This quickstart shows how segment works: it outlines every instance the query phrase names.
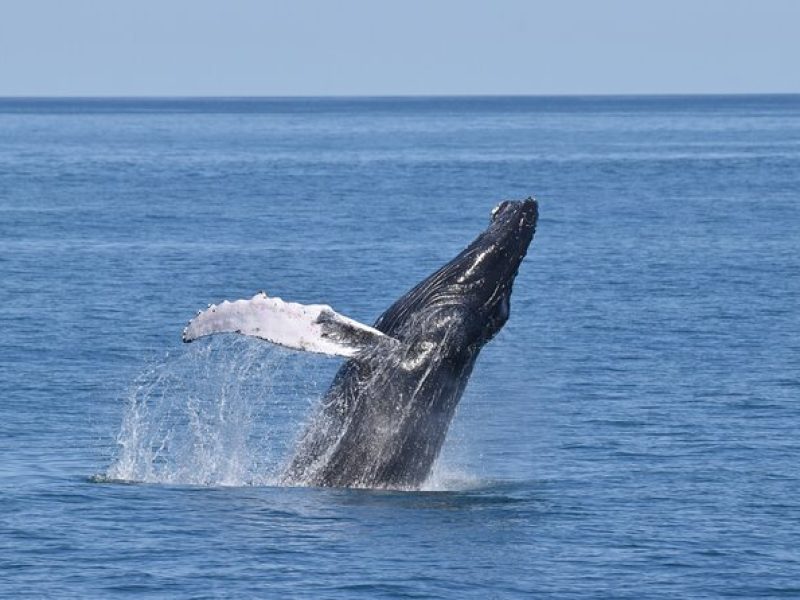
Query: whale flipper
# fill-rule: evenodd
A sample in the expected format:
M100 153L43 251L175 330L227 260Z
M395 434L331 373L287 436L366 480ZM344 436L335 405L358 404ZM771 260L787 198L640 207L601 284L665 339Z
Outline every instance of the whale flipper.
M183 331L182 340L187 343L202 337L219 333L235 333L255 337L293 349L351 358L356 357L361 352L383 344L397 344L396 340L369 326L337 313L330 306L318 304L306 305L284 301L277 297L268 297L263 291L250 298L211 305L191 320Z

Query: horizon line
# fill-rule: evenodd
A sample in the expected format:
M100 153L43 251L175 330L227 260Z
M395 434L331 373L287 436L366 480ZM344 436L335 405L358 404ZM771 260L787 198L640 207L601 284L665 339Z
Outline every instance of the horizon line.
M11 100L310 100L314 99L323 100L387 99L489 99L512 98L678 98L701 97L751 97L800 96L800 92L691 92L637 93L628 92L624 93L553 93L531 94L524 93L494 94L453 93L449 94L342 94L296 95L286 94L264 95L249 94L239 95L224 95L202 94L195 95L147 94L118 95L114 94L86 95L0 95L0 101Z

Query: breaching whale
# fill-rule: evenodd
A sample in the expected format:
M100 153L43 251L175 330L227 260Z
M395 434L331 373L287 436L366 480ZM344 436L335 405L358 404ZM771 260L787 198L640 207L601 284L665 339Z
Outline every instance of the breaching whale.
M250 299L212 305L188 323L182 338L187 342L208 334L230 332L253 336L292 348L348 357L310 420L282 474L283 482L290 485L415 489L425 481L442 446L451 421L481 348L502 328L509 316L512 285L534 234L539 211L535 199L503 202L493 210L490 225L452 260L420 283L390 306L371 327L340 315L328 306L291 303L260 293Z

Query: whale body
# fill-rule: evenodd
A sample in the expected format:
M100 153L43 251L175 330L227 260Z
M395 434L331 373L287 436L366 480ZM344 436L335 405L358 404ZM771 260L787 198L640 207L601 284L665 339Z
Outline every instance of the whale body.
M214 305L190 322L183 335L186 342L211 333L232 332L255 336L284 346L347 357L309 422L283 472L282 482L289 485L407 489L418 489L430 473L481 348L498 333L509 317L512 285L534 234L539 212L535 199L503 202L494 209L489 226L457 256L393 303L371 327L340 315L326 305L298 305L271 298L262 293L249 300Z

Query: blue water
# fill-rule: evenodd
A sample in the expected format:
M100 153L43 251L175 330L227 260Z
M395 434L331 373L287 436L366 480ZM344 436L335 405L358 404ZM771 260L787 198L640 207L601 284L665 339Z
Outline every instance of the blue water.
M181 100L0 100L0 597L631 598L800 597L800 577L800 96L762 97ZM273 484L291 444L340 362L230 337L183 346L179 337L186 320L209 302L249 296L261 289L297 302L327 302L344 314L370 323L399 295L451 257L484 228L497 201L534 195L541 201L539 230L515 284L510 322L481 355L432 478L419 493L283 488Z

